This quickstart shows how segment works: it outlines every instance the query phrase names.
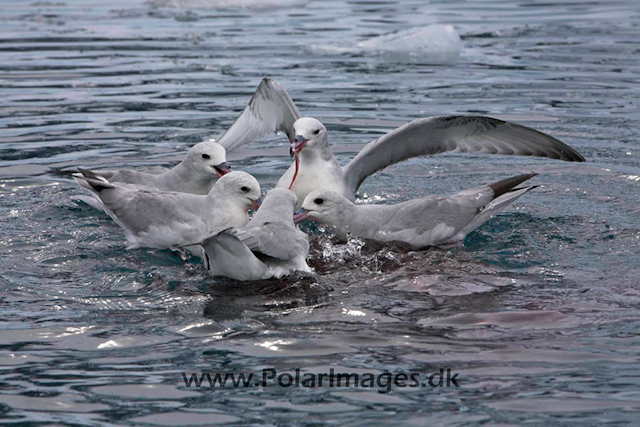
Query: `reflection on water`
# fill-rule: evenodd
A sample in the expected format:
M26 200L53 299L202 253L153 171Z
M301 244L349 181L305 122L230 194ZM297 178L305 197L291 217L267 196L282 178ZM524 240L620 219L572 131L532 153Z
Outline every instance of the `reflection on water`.
M157 424L161 425L262 424L451 424L588 423L633 423L639 415L638 364L640 209L637 102L640 71L637 48L639 13L633 2L458 2L425 4L421 1L336 2L302 1L243 2L199 1L24 2L4 1L0 27L0 248L0 417L5 423L79 425ZM122 232L107 216L70 200L79 190L64 172L78 165L94 168L172 166L194 142L224 132L264 75L283 82L302 111L326 122L339 160L345 162L368 141L414 117L444 114L487 114L537 127L576 147L589 162L577 165L539 159L450 154L398 164L364 182L362 202L392 203L428 194L450 193L520 173L538 171L537 188L468 237L463 248L417 251L356 240L343 244L316 232L310 261L318 276L240 284L208 278L200 263L167 251L125 250ZM269 367L281 372L427 373L448 367L460 373L461 388L394 388L387 395L367 388L185 387L181 372L256 372ZM290 163L283 137L273 136L229 154L233 167L254 173L268 190ZM442 25L452 25L461 40L445 61L433 61ZM402 41L389 56L384 51L398 36Z

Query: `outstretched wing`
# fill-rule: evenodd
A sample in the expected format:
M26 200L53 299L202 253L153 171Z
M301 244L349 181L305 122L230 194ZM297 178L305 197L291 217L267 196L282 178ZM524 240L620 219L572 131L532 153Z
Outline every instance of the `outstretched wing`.
M264 78L246 107L230 128L226 131L218 141L228 152L234 149L271 133L278 132L286 133L289 140L293 143L293 124L301 115L296 106L283 86L274 80Z
M527 127L493 118L480 116L442 116L437 117L418 119L404 125L366 145L359 153L345 168L345 173L349 187L354 193L368 176L395 163L414 157L429 155L450 151L513 155L534 156L581 162L585 160L577 151L552 136Z

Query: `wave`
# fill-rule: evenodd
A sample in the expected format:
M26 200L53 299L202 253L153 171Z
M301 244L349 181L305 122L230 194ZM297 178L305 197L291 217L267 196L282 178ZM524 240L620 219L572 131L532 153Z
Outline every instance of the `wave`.
M158 8L165 7L170 8L193 9L241 9L262 10L303 7L309 3L309 0L147 0L146 4L151 7Z

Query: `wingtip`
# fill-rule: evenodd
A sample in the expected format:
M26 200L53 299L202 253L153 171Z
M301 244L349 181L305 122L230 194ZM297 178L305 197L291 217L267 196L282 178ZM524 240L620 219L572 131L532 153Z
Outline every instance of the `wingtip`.
M264 79L263 77L262 83L264 83L266 85L276 89L281 90L285 87L277 81L267 77L265 77Z
M88 174L93 174L93 172L89 170L78 166L77 168L76 166L77 171L86 176Z
M574 150L574 152L572 153L574 156L571 161L580 162L586 162L586 159L578 152Z
M96 173L88 169L87 169L80 167L76 167L77 171L81 173L84 177L89 178L101 180L105 180L104 178L100 176Z
M509 178L489 184L488 185L494 192L494 199L512 190L517 186L526 181L538 175L538 173L532 172L533 173L523 174Z
M82 186L86 186L80 181L84 181L90 187L84 187L87 188L92 189L99 193L103 190L115 188L112 184L105 178L90 170L79 167L75 167L82 176L74 176L74 179Z
M576 150L564 143L558 140L564 147L559 150L559 154L557 158L564 161L573 162L586 162L586 159Z

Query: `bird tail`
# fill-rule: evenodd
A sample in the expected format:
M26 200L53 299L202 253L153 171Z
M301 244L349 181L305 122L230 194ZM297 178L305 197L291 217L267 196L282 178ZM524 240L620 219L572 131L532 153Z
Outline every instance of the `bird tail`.
M499 212L529 191L538 187L538 185L516 188L514 187L537 174L527 174L494 183L489 185L492 189L494 185L499 184L494 191L499 194L480 211L476 215L470 222L461 232L464 237L495 216Z
M76 173L72 175L75 181L82 187L90 191L95 194L98 194L102 191L106 189L110 189L114 188L114 185L110 183L107 179L101 176L90 170L78 167L77 169L79 173Z
M537 173L531 173L527 174L524 174L502 180L487 185L492 189L494 193L494 200L506 193L513 190L516 186L539 174Z
M205 239L201 244L203 248L203 260L205 267L213 276L224 276L238 280L248 280L261 278L267 268L239 238L226 230Z

